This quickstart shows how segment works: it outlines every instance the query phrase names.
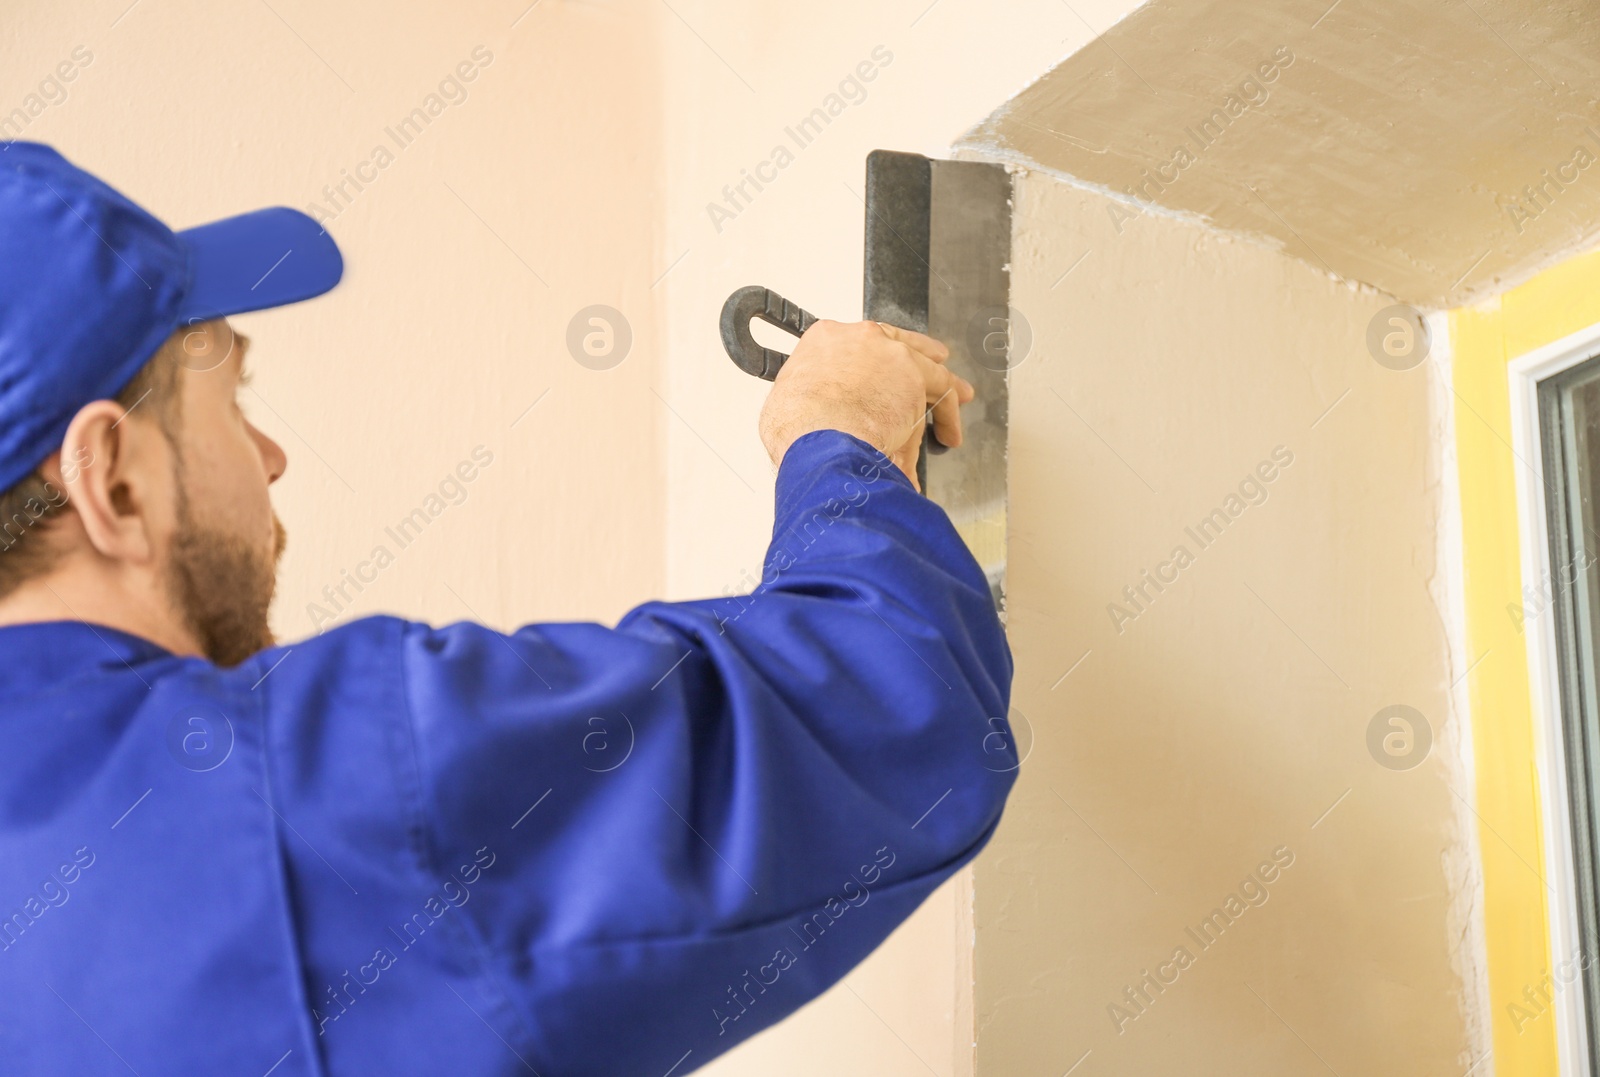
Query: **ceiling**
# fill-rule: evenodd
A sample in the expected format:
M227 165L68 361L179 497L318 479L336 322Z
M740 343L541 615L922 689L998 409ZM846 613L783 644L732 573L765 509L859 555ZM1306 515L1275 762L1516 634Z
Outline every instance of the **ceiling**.
M1342 279L1367 284L1428 310L1461 306L1513 286L1566 255L1593 245L1600 230L1600 3L1469 0L1298 0L1272 5L1246 0L1152 0L1039 79L965 135L958 148L1048 171L1070 182L1104 189L1123 202L1110 213L1165 213L1201 219L1211 227L1271 244Z

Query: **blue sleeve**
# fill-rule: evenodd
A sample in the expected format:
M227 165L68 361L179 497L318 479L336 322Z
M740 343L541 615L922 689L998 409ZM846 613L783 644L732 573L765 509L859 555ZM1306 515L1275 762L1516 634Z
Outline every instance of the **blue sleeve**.
M638 606L613 629L591 624L533 625L506 636L472 624L406 629L404 674L432 848L483 850L467 910L498 999L483 1000L509 1017L505 1035L539 1071L571 1075L688 1072L798 1008L841 978L986 842L997 823L1017 765L1005 727L1013 662L983 574L940 507L920 496L882 454L843 432L818 431L795 442L778 473L776 523L760 586L742 597Z

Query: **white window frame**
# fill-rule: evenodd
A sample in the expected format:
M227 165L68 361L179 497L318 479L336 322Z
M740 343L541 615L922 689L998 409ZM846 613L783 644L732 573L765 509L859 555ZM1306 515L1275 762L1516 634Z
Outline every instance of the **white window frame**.
M1580 952L1581 940L1566 751L1553 601L1524 622L1534 733L1545 872L1550 888L1546 896L1551 963L1559 963ZM1599 323L1520 356L1507 364L1519 524L1522 594L1518 600L1526 604L1527 587L1538 593L1553 579L1539 387L1546 380L1600 356L1600 327ZM1555 1018L1560 1077L1591 1077L1584 978L1580 976L1554 993L1551 1015ZM1519 994L1511 1002L1526 1004Z

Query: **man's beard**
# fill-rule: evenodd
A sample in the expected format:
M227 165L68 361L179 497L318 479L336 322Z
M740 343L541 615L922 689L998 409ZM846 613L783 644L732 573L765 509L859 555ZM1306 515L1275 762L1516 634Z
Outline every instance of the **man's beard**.
M180 467L177 488L177 528L172 547L167 582L170 599L205 654L213 663L230 668L276 643L267 618L275 590L277 567L286 545L286 531L274 512L272 516L275 540L270 556L241 537L201 523L195 518L184 489Z

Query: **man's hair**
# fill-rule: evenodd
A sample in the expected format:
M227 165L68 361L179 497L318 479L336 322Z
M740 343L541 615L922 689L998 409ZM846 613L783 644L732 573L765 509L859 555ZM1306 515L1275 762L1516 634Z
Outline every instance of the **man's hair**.
M60 555L46 540L45 533L70 502L70 483L76 479L79 467L73 460L61 462L67 490L46 479L42 467L0 495L0 598L6 597L30 579L48 572ZM137 408L148 409L169 441L176 444L181 365L176 336L168 340L113 400L131 413Z

